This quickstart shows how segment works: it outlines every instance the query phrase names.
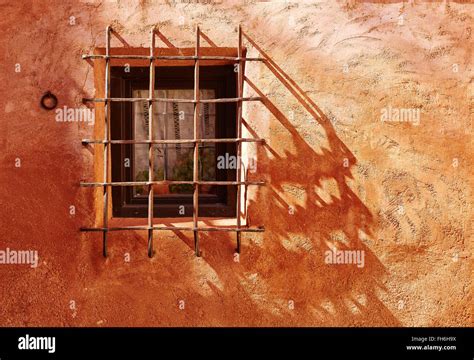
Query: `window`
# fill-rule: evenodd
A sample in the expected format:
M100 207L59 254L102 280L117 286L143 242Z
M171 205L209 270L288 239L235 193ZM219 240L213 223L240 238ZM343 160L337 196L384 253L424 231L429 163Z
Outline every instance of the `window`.
M148 256L152 258L154 233L158 231L193 231L196 256L200 256L199 233L213 231L235 232L237 243L236 251L241 252L241 232L263 232L264 227L250 227L248 223L242 224L242 202L246 201L242 188L251 185L264 185L265 181L247 181L242 171L242 142L264 143L262 139L242 137L242 105L244 101L260 101L261 97L243 97L244 63L250 61L265 61L265 58L245 58L246 51L242 44L243 34L240 25L238 31L238 48L200 47L201 32L197 26L195 48L155 48L155 37L160 31L152 29L150 35L150 48L111 48L111 35L116 33L109 25L106 30L106 48L96 48L94 54L83 55L83 59L94 60L94 71L97 97L83 99L82 101L98 103L97 109L104 121L96 121L94 130L96 139L82 139L84 145L101 144L103 152L95 152L95 171L104 181L80 182L80 186L102 188L102 196L95 196L96 210L96 227L82 227L81 231L102 231L103 256L107 258L107 241L109 231L148 230ZM110 207L114 216L147 217L147 224L135 226L109 226ZM192 227L160 224L154 221L155 217L172 216L192 216ZM235 216L235 226L211 226L199 220L206 216ZM235 167L219 167L219 160L234 158ZM192 113L192 132L190 123Z
M170 102L156 102L153 118L154 139L163 140L193 139L193 127L194 103ZM193 181L193 144L170 144L154 144L154 181ZM112 140L146 140L148 136L149 104L145 100L135 102L114 102L111 107L111 132ZM140 182L148 180L148 144L113 144L111 148L112 156L112 182ZM193 212L193 184L154 184L154 217L191 217ZM199 124L201 137L205 139L236 138L236 103L204 103L200 108ZM169 99L194 99L194 67L182 66L156 67L154 97ZM236 167L218 166L218 159L227 159L236 155L236 143L202 143L199 148L199 179L205 181L234 181L236 177ZM234 217L236 213L236 186L199 185L199 217ZM236 73L233 65L200 67L200 99L236 98ZM111 98L149 98L149 67L131 67L127 73L124 67L111 67ZM128 186L112 188L113 215L117 217L147 217L148 195L147 186Z

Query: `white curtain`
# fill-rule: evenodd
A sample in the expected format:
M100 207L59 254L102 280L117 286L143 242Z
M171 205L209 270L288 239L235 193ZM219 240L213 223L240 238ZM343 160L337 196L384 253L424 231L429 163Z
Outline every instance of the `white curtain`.
M193 131L194 103L154 102L154 139L193 139ZM193 180L187 179L190 165L192 168L192 161L193 144L171 144L169 145L155 145L155 155L154 164L155 180L161 180L165 177L169 180ZM139 140L148 139L148 129L149 107L148 102L134 102L133 114L134 118L134 139ZM200 104L200 129L202 138L215 138L216 119L215 104ZM143 181L143 177L148 173L148 145L135 145L134 158L134 175L136 180ZM201 150L200 155L205 156L206 160L200 159L203 166L201 170L201 176L211 181L216 171L210 167L215 167L215 144L200 145ZM177 99L193 99L195 92L191 89L167 89L165 90L155 90L154 97ZM205 89L200 89L200 99L210 99L215 98L215 90ZM148 98L149 90L134 90L133 97Z

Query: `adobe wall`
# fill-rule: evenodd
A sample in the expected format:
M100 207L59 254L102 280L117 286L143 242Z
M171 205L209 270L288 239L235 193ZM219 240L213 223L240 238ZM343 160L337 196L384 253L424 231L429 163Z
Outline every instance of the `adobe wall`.
M41 260L35 270L25 265L0 265L0 325L109 326L236 326L372 326L472 326L470 251L471 196L469 166L472 144L472 5L418 2L414 4L369 2L347 4L335 1L307 3L270 2L180 3L109 1L16 1L2 4L0 47L4 56L0 73L2 81L1 102L0 249L37 249ZM59 98L59 106L79 107L83 96L94 96L94 70L80 56L104 45L105 26L111 24L131 47L149 46L149 30L156 24L171 43L179 47L193 47L196 23L219 46L236 46L238 22L265 52L305 93L295 96L265 64L248 64L245 94L265 96L264 102L245 105L243 116L249 133L267 139L267 146L247 149L249 154L256 154L259 168L250 178L268 180L268 186L248 191L248 217L251 225L265 225L265 234L243 234L243 251L239 263L234 259L235 235L211 233L202 236L203 258L194 257L191 234L159 233L155 241L156 256L150 260L146 254L146 232L112 233L109 242L110 258L102 259L100 234L82 234L78 229L95 221L93 190L78 187L78 182L94 180L93 148L82 147L80 139L92 136L94 127L84 123L58 123L52 113L38 107L40 96L49 89ZM364 251L364 264L327 264L327 250L334 249ZM396 109L414 109L407 121L395 121ZM321 110L305 109L304 94ZM112 46L124 46L115 37ZM258 55L249 45L249 55Z

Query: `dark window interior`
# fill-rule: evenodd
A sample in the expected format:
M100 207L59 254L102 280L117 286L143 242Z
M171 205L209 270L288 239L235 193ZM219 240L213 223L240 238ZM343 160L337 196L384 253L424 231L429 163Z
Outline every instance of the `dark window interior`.
M194 105L190 103L164 102L154 102L154 139L192 139ZM111 102L111 135L113 140L148 140L148 102ZM154 181L179 180L192 181L193 159L193 144L155 144ZM148 144L112 144L111 148L112 156L112 181L148 181ZM236 103L200 103L200 138L236 138ZM192 217L193 185L161 185L154 185L154 217ZM194 67L184 67L156 67L155 78L155 97L194 99ZM236 74L232 65L226 66L200 66L200 99L225 98L236 98ZM199 217L235 217L236 190L235 186L217 186L201 185L199 189ZM222 156L231 156L236 154L236 143L206 143L200 145L199 180L212 181L236 181L236 169L221 169L217 167L217 157ZM149 67L135 67L126 72L124 67L111 67L111 97L149 97ZM147 217L148 190L146 186L119 186L112 188L113 204L113 216L118 217Z

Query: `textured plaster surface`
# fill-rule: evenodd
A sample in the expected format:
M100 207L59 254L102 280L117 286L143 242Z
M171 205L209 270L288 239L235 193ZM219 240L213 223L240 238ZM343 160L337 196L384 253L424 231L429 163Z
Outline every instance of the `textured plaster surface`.
M472 244L471 181L472 175L473 5L441 2L316 2L292 3L284 2L199 4L119 1L1 1L0 46L2 56L0 116L0 249L38 249L41 264L34 270L25 265L0 265L0 326L207 326L472 326L471 257ZM309 113L302 104L264 64L248 64L245 94L265 96L264 102L245 105L243 115L249 132L267 140L265 148L249 147L246 151L257 154L258 171L249 177L268 180L268 186L249 191L247 204L250 225L265 225L265 234L243 234L243 255L234 262L235 235L209 233L202 236L203 258L194 257L191 233L158 233L155 244L156 256L151 260L147 257L145 231L111 233L109 259L102 259L100 234L82 234L77 229L95 222L94 191L77 186L80 180L94 180L94 152L102 149L81 146L80 140L94 135L94 127L81 123L57 123L52 113L38 107L40 96L49 89L58 96L59 106L80 107L82 97L94 96L94 68L80 57L104 45L104 28L110 23L130 47L148 47L150 29L157 24L170 43L180 47L193 47L195 24L218 46L236 46L238 22L254 40L320 108L320 116ZM332 248L364 250L365 266L325 264L325 251ZM381 122L381 108L420 108L420 124ZM125 46L114 37L111 46ZM76 206L75 216L69 213L70 205ZM249 45L249 56L259 54ZM15 72L15 64L21 64L21 72Z

